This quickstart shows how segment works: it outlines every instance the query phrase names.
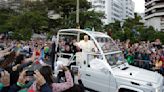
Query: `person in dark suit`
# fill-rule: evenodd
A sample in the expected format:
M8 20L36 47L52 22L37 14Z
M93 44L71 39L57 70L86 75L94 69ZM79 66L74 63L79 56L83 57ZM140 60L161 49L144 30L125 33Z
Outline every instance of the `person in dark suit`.
M54 70L54 65L56 50L55 52L56 45L55 40L52 44L50 55L50 58L52 66L52 70Z

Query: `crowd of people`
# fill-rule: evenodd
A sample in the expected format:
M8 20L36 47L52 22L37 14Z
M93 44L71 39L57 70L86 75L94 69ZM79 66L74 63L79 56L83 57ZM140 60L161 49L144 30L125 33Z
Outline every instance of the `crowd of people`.
M58 68L63 71L61 72L56 76L54 76L54 70L55 50L56 44L55 40L49 41L41 39L42 40L38 39L27 41L19 41L8 39L1 39L1 36L0 39L0 92L84 92L84 86L80 78L80 74L78 74L78 80L79 84L74 84L74 75L68 67L62 65ZM123 51L124 56L126 60L129 64L133 65L150 70L157 71L162 74L164 75L164 50L162 44L158 38L155 42L143 41L138 43L132 44L131 44L129 39L125 42L120 42L118 39L116 42L121 50ZM60 52L67 53L71 53L75 54L77 52L81 52L82 50L87 52L92 50L96 52L97 50L95 46L94 47L94 43L89 40L88 36L85 35L83 40L78 43L77 43L75 39L73 39L70 41L66 39L60 39L58 44L58 48L57 51ZM65 77L64 81L60 81L63 76ZM69 58L67 55L64 57Z
M80 74L78 74L78 79L79 85L75 84L74 83L74 76L70 69L68 67L61 65L60 67L62 71L63 75L59 77L65 77L65 80L62 82L59 81L60 78L53 76L55 75L53 71L55 51L55 42L51 41L41 40L35 39L37 40L25 41L18 41L7 39L0 39L0 92L84 92L84 87L82 82L80 79Z
M163 46L159 39L157 39L153 42L145 41L138 42L140 43L130 44L130 40L128 40L125 42L121 42L117 41L117 45L118 43L119 45L122 50L124 54L124 56L129 64L137 66L143 68L154 71L158 71L159 73L164 74L164 51Z

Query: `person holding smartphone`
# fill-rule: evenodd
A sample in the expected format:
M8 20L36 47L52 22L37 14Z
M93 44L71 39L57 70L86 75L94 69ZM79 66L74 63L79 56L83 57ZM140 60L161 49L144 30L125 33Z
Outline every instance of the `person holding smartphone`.
M1 91L0 92L17 92L24 88L25 88L26 84L26 82L28 79L28 77L26 73L28 72L25 70L20 73L20 74L17 82L11 86L10 85L7 89L9 90ZM38 91L43 92L52 92L52 90L50 86L49 84L48 86L48 82L47 84L45 78L41 75L39 71L35 71L33 75L35 79L35 81L37 84L38 86L39 84L40 90ZM29 89L28 92L37 92L35 90Z
M51 86L52 90L52 92L61 92L66 90L72 87L73 87L74 83L73 85L73 80L70 72L67 67L63 66L61 68L64 72L65 73L66 81L67 82L59 83L55 83L54 81L53 74L52 70L50 66L42 66L42 68L38 71L34 72L37 74L41 74L44 78L45 79L47 84L50 86ZM34 90L34 92L40 90L40 86L38 82L40 80L36 80L33 84L29 89L30 90ZM37 77L35 74L36 78L37 78Z

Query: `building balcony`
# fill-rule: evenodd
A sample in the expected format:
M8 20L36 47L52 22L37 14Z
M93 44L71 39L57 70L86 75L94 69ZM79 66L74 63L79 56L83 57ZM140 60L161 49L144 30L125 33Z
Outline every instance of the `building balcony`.
M153 17L164 16L164 12L158 12L145 16L145 19L148 19Z
M156 1L161 1L159 0L152 0L148 2L145 2L145 6L147 6L151 4Z
M161 24L164 24L164 21L161 21Z
M145 10L145 13L153 10L157 8L164 8L164 3L161 3L157 4L154 6L150 8Z

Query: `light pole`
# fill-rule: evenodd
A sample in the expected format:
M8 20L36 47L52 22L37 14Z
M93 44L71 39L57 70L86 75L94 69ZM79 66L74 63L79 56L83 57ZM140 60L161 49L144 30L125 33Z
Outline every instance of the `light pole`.
M124 21L121 21L120 24L122 32L124 32L123 25L124 25Z
M80 28L79 21L79 0L77 0L76 11L76 20L77 28Z

